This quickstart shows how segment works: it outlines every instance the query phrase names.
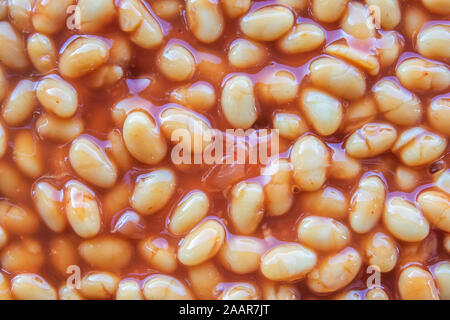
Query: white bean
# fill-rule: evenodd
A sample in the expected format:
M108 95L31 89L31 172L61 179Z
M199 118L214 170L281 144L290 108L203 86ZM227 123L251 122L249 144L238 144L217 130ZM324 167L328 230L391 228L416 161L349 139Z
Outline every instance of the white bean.
M393 235L399 240L409 242L416 242L421 241L427 237L429 233L430 227L428 222L425 218L420 210L413 204L408 201L401 198L402 197L395 196L387 200L383 215L383 220L384 224L391 233Z

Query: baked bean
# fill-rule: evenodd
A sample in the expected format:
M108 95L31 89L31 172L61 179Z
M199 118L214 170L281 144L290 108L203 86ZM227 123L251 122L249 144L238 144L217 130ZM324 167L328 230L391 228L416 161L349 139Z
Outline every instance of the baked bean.
M263 275L270 280L277 281L291 281L301 279L314 268L317 262L317 257L315 253L299 244L284 244L276 246L264 254L261 260L261 266L260 268Z
M360 255L355 249L349 247L337 253L328 256L315 268L307 275L307 284L309 289L317 293L329 293L337 291L349 284L356 276L361 268L362 262Z
M312 10L314 17L318 20L322 22L329 23L336 22L343 14L345 10L347 4L349 0L312 0Z
M222 110L225 117L229 124L235 128L248 129L255 123L258 117L258 110L257 110L252 80L248 77L244 75L238 75L227 80L222 91L221 102Z
M128 150L123 140L120 130L116 129L109 133L108 138L111 145L108 149L110 152L114 161L121 170L126 172L131 168L132 164L132 158L128 151Z
M331 218L328 218L316 216L308 216L300 221L297 230L298 239L306 245L316 250L325 251L335 251L340 250L347 246L350 240L350 233L347 227L343 224Z
M0 201L0 224L8 233L12 234L23 235L27 235L34 234L39 228L39 219L34 212L24 208L18 206L3 200L4 201ZM6 178L3 174L1 178Z
M0 225L0 249L1 249L7 244L8 240L8 235L5 229Z
M53 40L45 35L37 33L35 33L28 37L27 44L27 52L30 59L35 69L42 74L47 73L51 71L56 68L56 64L57 54L55 46Z
M177 184L175 174L170 170L164 169L160 169L140 176L136 179L136 183L130 199L131 206L142 215L152 215L165 207L175 192L175 189Z
M431 274L427 271L420 267L416 266L410 266L403 270L400 275L398 281L398 288L401 299L408 300L439 300L439 295L434 280Z
M450 300L450 264L447 260L447 262L441 263L436 267L434 268L433 272L437 287L439 290L439 296L441 300Z
M302 91L300 101L300 107L303 113L317 133L323 136L331 135L337 131L341 124L343 116L343 108L341 102L334 97L324 92L311 88L307 88Z
M36 95L38 100L45 110L55 114L61 118L71 118L77 110L78 104L78 97L77 92L73 86L69 83L57 76L49 76L51 77L46 77L39 82L36 89Z
M109 223L115 214L120 211L126 208L129 208L130 206L129 196L131 192L131 186L127 183L122 182L117 184L112 188L107 191L103 198L103 211L105 222Z
M89 299L99 300L102 299L108 299L112 298L115 294L120 280L115 274L107 272L90 272L84 276L81 280L79 292L85 297Z
M277 41L277 46L278 50L286 54L296 54L303 53L315 50L322 46L325 41L326 35L322 28L314 24L310 23L301 23L294 26L290 32Z
M153 269L166 273L173 273L177 268L177 262L176 251L174 247L168 243L166 239L153 237L149 237L139 242L138 249L140 255L147 264Z
M389 150L393 146L397 136L397 131L393 126L383 123L368 123L358 130L357 130L349 137L345 143L345 149L350 156L357 158L367 158L379 155Z
M210 51L197 51L196 56L198 60L198 76L204 80L216 85L220 86L225 76L228 72L227 65L225 57L222 57Z
M217 100L215 90L213 86L207 82L201 81L186 86L180 87L171 92L170 97L170 101L176 103L200 113L205 113L211 110L216 106Z
M29 80L20 80L17 84L11 94L5 102L2 109L2 116L6 124L13 126L19 126L24 124L31 116L35 110L37 103L36 95L35 90L35 83Z
M111 161L101 148L87 137L80 137L72 143L69 153L69 159L72 167L78 175L87 181L101 188L107 188L111 187L116 183L118 172L116 165Z
M135 96L130 98L126 98L113 105L111 109L111 117L114 123L114 125L120 128L124 125L127 115L135 111L142 111L147 112L149 108L155 106L150 102L137 96ZM151 81L150 78L142 78L142 81Z
M300 300L300 293L294 285L278 283L267 280L263 282L263 298L266 300Z
M157 164L166 156L167 150L167 145L158 128L153 118L143 111L134 111L127 116L123 125L123 138L126 148L134 158L146 164Z
M128 98L121 100L112 107L111 112L111 116L114 122L117 127L122 127L125 121L128 114L135 111L148 111L148 107L149 108L153 107L153 104L150 102L137 96L133 96L135 97ZM142 81L149 81L149 83L154 80L150 77L146 78L142 78Z
M237 274L247 274L255 272L259 269L261 256L263 253L264 248L260 240L252 237L238 236L228 236L226 241L218 254L219 260L226 269Z
M445 0L422 0L422 3L430 12L441 15L446 15L450 14L450 4Z
M374 175L363 178L359 183L358 188L354 194L351 201L351 207L349 217L350 224L353 230L358 233L365 233L371 230L378 222L381 216L384 204L386 193L386 188L382 180L378 177Z
M417 171L411 168L404 166L401 165L396 168L395 173L395 182L400 189L400 190L405 191L411 191L415 189L419 184L420 180L420 173Z
M56 116L49 114L42 114L36 121L36 130L39 135L41 139L54 141L60 143L67 143L73 140L80 135L81 135L84 130L84 125L83 121L77 118L66 119L62 119Z
M23 300L57 300L57 295L56 290L43 278L35 274L29 273L24 273L15 276L11 281L11 292L16 299Z
M3 179L0 179L0 193L4 197L21 200L28 195L29 189L29 185L19 171L12 165L4 160L0 160L0 175Z
M233 19L234 19L243 15L247 13L250 8L252 1L250 0L222 0L221 3L223 9L228 18Z
M171 81L185 81L191 79L195 72L196 64L194 58L192 54L188 49L183 46L179 44L171 44L166 46L162 52L157 56L156 64L160 72Z
M6 18L8 14L8 0L0 0L0 19L2 20Z
M234 227L240 234L249 234L254 232L263 218L264 212L264 193L263 189L259 183L251 183L243 181L234 186L231 192L231 199L229 207L229 216Z
M343 180L350 180L355 178L361 173L362 167L359 161L352 158L346 155L342 150L338 152L334 152L328 174L330 178L334 179Z
M340 58L345 59L355 64L363 69L373 76L377 75L380 69L380 65L378 59L373 55L364 52L358 49L353 48L347 45L341 44L332 44L325 47L325 52L330 55Z
M273 118L273 128L278 130L279 134L282 138L290 140L294 140L303 134L309 131L308 126L306 122L300 115L292 113L288 113L276 112Z
M279 39L293 27L294 23L294 15L291 10L283 6L279 6L268 6L260 8L247 14L241 19L240 26L241 31L247 36L258 41L273 41Z
M121 80L124 75L124 71L122 67L117 65L110 64L106 64L99 67L99 68L92 72L87 76L86 83L87 86L94 89L105 88L111 87Z
M109 34L108 39L113 42L110 47L110 53L109 62L110 64L120 66L124 68L129 66L133 55L133 49L131 44L127 37L122 34L123 33L117 33Z
M34 201L35 206L41 218L50 230L54 232L60 232L64 231L67 223L65 213L62 207L62 203L63 193L50 183L46 182L38 182L33 186L32 193L32 197Z
M447 253L450 253L450 234L446 234L443 241L443 245Z
M402 17L402 14L399 1L397 0L365 0L370 9L372 7L376 7L379 11L380 24L383 29L387 30L391 30L395 28L399 24Z
M144 4L139 0L120 0L118 4L118 19L121 30L129 34L130 40L140 47L147 49L152 49L160 46L164 36L161 27L159 23L148 10Z
M449 197L445 194L441 192L435 191L423 191L418 195L417 201L426 219L434 226L441 230L446 232L450 232L450 201Z
M406 7L404 11L403 24L403 30L406 35L411 39L415 39L416 36L422 27L427 21L431 20L429 16L426 11L424 11L421 7L412 5Z
M104 41L99 38L91 36L80 36L68 44L61 53L59 61L59 71L64 77L71 78L79 78L95 70L105 63L108 59L110 54L108 45Z
M79 30L83 33L94 33L100 31L112 22L115 17L116 12L113 0L96 0L94 3L89 0L80 0L77 2L80 18L80 23Z
M369 265L378 267L380 272L389 272L394 269L397 263L399 254L399 250L394 240L389 236L381 232L375 232L369 236L363 241L365 255L364 256L367 264Z
M285 159L277 159L279 160L272 161L263 171L262 175L270 177L270 181L264 186L264 191L265 207L269 215L274 216L280 216L286 214L291 208L294 202L294 197L291 190L292 186L292 167L289 161Z
M365 298L362 292L355 290L351 290L349 291L343 292L337 295L333 300L351 300L355 301L366 300L363 298Z
M422 115L421 101L417 96L398 85L397 83L390 79L386 79L380 81L373 86L372 91L377 102L379 111L381 112L388 121L401 125L410 126L420 122Z
M151 6L156 15L166 20L172 20L180 16L182 8L182 4L181 1L177 0L155 0L157 1L152 1Z
M259 81L256 86L256 91L259 99L261 103L269 105L284 105L294 101L297 95L299 85L297 80L294 74L289 71L285 70L276 70L276 71L265 74Z
M216 287L224 281L223 277L216 266L211 262L209 261L202 264L196 266L192 266L188 268L188 274L191 287L195 294L198 299L211 300L216 298Z
M366 80L364 74L356 68L338 59L329 57L322 57L312 62L310 66L310 74L312 82L314 85L328 91L333 94L339 97L350 100L361 98L364 94L366 90Z
M31 132L27 131L21 131L15 136L14 141L13 158L18 168L27 176L32 178L36 178L41 175L44 170L43 157L41 150L41 145L36 139Z
M368 290L366 294L366 300L389 300L389 296L388 295L382 288L376 287Z
M429 105L427 109L427 117L430 124L433 128L447 135L450 135L450 127L446 124L450 123L450 98L443 97L441 98L433 99Z
M11 294L10 285L8 280L0 271L0 300L12 300L12 298L13 298Z
M308 0L276 0L277 3L287 6L293 9L294 10L305 10L308 4Z
M82 241L78 248L79 255L91 266L103 270L116 270L121 269L127 266L132 258L133 248L128 241L114 236L101 236L96 238Z
M387 294L382 288L378 287L374 287L370 289L365 293L360 291L355 290L351 290L340 294L334 299L339 300L389 300L389 298Z
M141 239L145 237L146 226L146 222L144 218L139 215L135 212L130 210L126 210L123 214L122 213L115 223L110 233L118 233L128 238L133 239Z
M223 245L225 238L225 229L220 223L215 220L206 220L188 233L179 247L177 255L179 261L185 265L190 266L198 265L210 259L216 255Z
M22 37L9 22L5 21L0 21L0 42L3 44L0 48L0 61L6 66L14 70L21 71L27 68L29 64L28 59L25 52L25 44Z
M430 27L425 27L417 36L417 49L419 53L425 57L438 60L447 61L450 59L450 54L447 49L450 45L450 25L434 25Z
M259 290L251 283L240 282L238 283L234 283L232 284L224 290L218 299L221 300L260 300Z
M186 14L188 25L190 30L198 40L204 43L210 43L214 42L222 35L224 27L224 20L219 1L214 0L186 0Z
M402 267L415 264L426 264L433 256L437 254L439 243L436 233L432 231L423 241L419 242L407 243L403 243L401 250L399 265Z
M373 120L377 115L377 109L375 99L370 96L361 99L353 101L347 106L346 111L344 115L342 128L345 133L350 133L360 128L367 123Z
M347 217L348 207L348 201L343 193L339 190L332 187L325 187L325 188L312 192L304 193L300 195L300 200L302 211L315 215L337 219L343 220Z
M330 155L326 145L321 140L314 136L310 135L306 135L298 139L295 143L291 151L290 158L291 163L293 166L293 179L300 189L306 191L317 191L324 183L327 176L327 171L330 164Z
M393 236L402 241L409 242L416 242L421 241L428 236L430 229L429 223L418 208L410 202L397 196L394 196L387 200L383 214L383 223Z
M193 297L188 288L181 282L175 278L170 276L157 274L149 277L145 280L143 287L143 293L146 300L192 300Z
M180 235L184 234L188 232L193 228L202 220L206 217L209 211L210 206L210 202L208 196L202 191L197 190L190 193L183 198L178 204L170 218L168 225L168 228L171 233L175 235Z
M411 90L416 91L420 91L435 92L447 89L450 85L450 70L444 65L442 65L425 60L421 58L409 58L400 63L397 67L396 71L396 75L402 84L402 85Z
M144 300L143 294L141 290L140 285L137 280L130 279L126 279L121 281L118 285L117 291L116 294L116 300Z
M408 129L401 134L392 148L392 152L396 154L405 165L410 166L418 166L433 162L439 158L444 151L447 145L447 140L443 137L427 130L421 127L414 127L409 129Z
M37 32L43 33L49 35L55 34L63 28L66 24L67 13L70 6L74 4L75 0L36 0L33 12L32 21L33 25Z
M65 187L65 191L64 195L66 215L69 223L77 235L83 238L88 238L96 236L99 232L102 224L100 208L95 195L92 191L78 181L72 180L67 183Z
M8 83L7 76L2 66L0 66L0 103L4 100L7 95Z
M161 129L167 139L170 139L173 143L182 148L183 152L202 153L211 142L213 135L210 124L197 114L191 111L173 107L164 110L160 115L161 125Z
M341 28L348 34L354 37L359 39L363 39L374 38L376 29L367 21L372 21L371 13L368 7L361 3L356 1L352 1L348 3L344 16L341 21ZM333 0L329 0L326 2L330 2Z
M61 276L66 277L68 269L71 266L79 264L79 260L76 248L72 241L69 237L65 236L54 238L50 241L49 246L49 259L53 267Z
M394 31L384 32L381 37L378 41L378 48L376 49L381 67L387 67L393 65L397 60L404 46L404 41L402 37L398 32Z
M230 48L228 54L228 60L231 65L236 68L242 69L251 68L258 66L262 64L266 61L267 57L267 52L264 46L256 42L250 40L242 39L237 39L231 43Z
M30 238L24 238L20 240L9 244L2 251L0 259L2 269L9 273L28 272L39 272L44 262L45 257L43 248L39 242Z
M10 21L14 24L16 28L23 32L30 32L33 28L31 21L31 17L34 3L34 0L8 0L8 5L9 17Z
M58 291L58 296L59 300L72 300L76 301L80 300L84 300L84 299L78 292L75 288L72 288L66 285L62 285Z
M447 193L450 193L450 169L446 169L448 170L445 170L440 174L436 177L435 176L434 182L437 187L443 191Z

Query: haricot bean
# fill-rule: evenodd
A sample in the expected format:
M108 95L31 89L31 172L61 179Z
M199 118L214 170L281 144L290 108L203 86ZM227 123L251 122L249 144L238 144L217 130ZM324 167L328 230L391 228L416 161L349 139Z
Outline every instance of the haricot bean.
M0 300L103 300L261 300L331 299L336 300L450 300L450 170L449 166L450 106L450 43L450 0L48 0L0 0Z

